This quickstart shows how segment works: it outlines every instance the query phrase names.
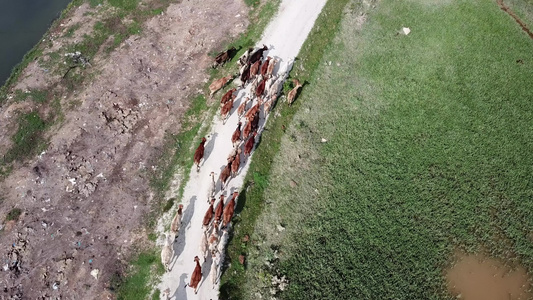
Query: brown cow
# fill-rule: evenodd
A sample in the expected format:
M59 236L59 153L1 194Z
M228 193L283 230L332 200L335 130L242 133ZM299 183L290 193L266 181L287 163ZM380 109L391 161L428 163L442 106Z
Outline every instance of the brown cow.
M258 130L259 119L259 112L258 110L250 122L251 124L251 130L255 132Z
M195 294L197 294L198 285L200 282L202 277L202 273L200 264L199 260L200 261L198 256L195 256L194 260L196 263L195 269L194 270L189 284L186 284L184 288L185 288L188 286L189 286L194 289Z
M238 122L237 127L232 135L232 144L234 147L236 143L241 140L241 127L242 123L240 122Z
M236 88L232 88L225 93L221 99L221 105L222 105L229 101L233 96L233 94L236 90Z
M298 91L302 86L302 84L296 79L294 79L293 82L295 86L288 94L287 99L289 106L291 106L294 101Z
M238 148L237 154L235 158L232 163L231 168L231 176L234 177L235 177L239 169L240 163L240 158L241 150L242 149Z
M249 137L252 131L252 122L250 121L248 121L245 126L243 130L243 138L246 139Z
M254 64L256 61L260 60L263 56L264 51L268 50L267 46L265 45L263 45L263 47L256 50L250 56L249 62L250 64Z
M266 60L265 60L261 66L260 73L260 74L266 78L267 72L269 68L269 64L271 59L272 58L268 56Z
M264 105L264 114L266 115L271 111L273 103L273 99L271 98L265 102Z
M221 116L223 123L224 125L233 107L233 102L234 104L233 96L229 101L225 103L223 107L221 109Z
M237 195L238 197L238 192L234 192L233 195L233 196L226 206L225 206L223 214L223 224L222 228L225 228L231 220L233 216L235 207L235 202Z
M245 157L246 157L251 154L252 151L255 143L255 137L257 134L257 132L254 132L253 134L248 140L245 145L244 149L244 153Z
M263 100L262 98L258 98L258 103L249 110L246 112L245 117L248 121L250 121L256 113L258 110L259 112L260 107L262 104Z
M228 156L227 161L229 163L230 163L234 160L236 155L237 155L237 152L240 147L242 143L242 141L241 141L233 147L232 150Z
M220 222L222 219L223 210L224 206L224 196L222 193L220 196L220 200L218 204L217 205L215 212L215 222L220 223Z
M237 110L238 116L239 122L240 120L246 111L246 107L248 102L249 102L249 97L246 97L244 101L240 105Z
M212 98L214 93L215 93L222 88L231 80L234 78L234 75L229 75L227 76L214 81L209 87L210 93L210 98Z
M250 78L252 78L258 75L259 73L261 61L259 59L258 61L251 65L250 70Z
M203 137L201 142L197 149L196 150L194 156L194 162L197 166L197 172L199 172L200 168L200 162L203 158L204 155L205 145L206 140L205 137Z
M240 76L241 86L244 86L246 83L250 78L250 64L246 64L242 69L242 72Z
M213 198L212 197L210 205L205 214L203 219L203 223L202 223L206 230L209 225L214 214L214 205L215 199Z
M258 97L262 96L264 92L267 79L265 77L259 84L256 89L255 93L257 97Z
M212 67L215 68L219 66L220 65L224 66L224 64L233 58L237 51L234 47L232 47L227 50L219 53L215 58L215 62L214 62Z
M231 162L229 162L225 167L221 173L219 178L221 182L221 190L223 191L225 188L225 184L229 177L230 177L231 171Z

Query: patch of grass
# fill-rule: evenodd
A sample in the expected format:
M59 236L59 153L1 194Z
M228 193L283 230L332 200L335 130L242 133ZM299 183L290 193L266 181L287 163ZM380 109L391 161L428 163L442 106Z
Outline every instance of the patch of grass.
M47 90L41 90L33 89L26 92L24 92L21 90L15 90L15 95L14 97L15 101L19 102L27 100L29 98L34 101L38 103L44 103L48 101L49 97L49 91Z
M38 44L27 53L24 56L22 62L16 65L11 72L9 77L4 84L0 89L0 103L4 102L7 98L7 93L10 86L17 82L20 75L22 71L26 68L29 63L35 60L42 55L42 48L41 50Z
M164 273L164 268L159 259L158 253L156 251L150 252L143 252L138 255L137 258L130 263L130 269L125 277L116 284L117 288L117 300L137 300L135 299L144 300L148 296L152 288L148 283L149 281L151 272L153 272L160 275Z
M297 100L293 105L293 109L287 109L283 101L279 101L271 114L281 113L279 117L270 118L261 137L261 146L256 149L245 180L245 190L239 196L236 214L240 214L239 218L233 221L234 229L227 251L227 259L232 262L221 278L220 296L224 299L242 299L246 298L247 275L245 270L237 261L239 255L249 252L251 244L244 244L240 242L245 235L250 235L254 232L257 219L263 210L265 202L269 201L269 195L265 194L265 190L269 185L272 162L280 150L280 142L285 133L282 127L290 124L296 110L301 104ZM314 29L306 41L299 56L306 71L299 71L298 77L304 80L311 80L311 76L318 66L326 47L330 44L338 28L344 7L348 1L328 1L319 17L315 23L315 27L321 27L320 32Z
M19 118L19 126L17 131L12 138L13 144L12 148L7 152L4 158L4 163L10 163L15 160L21 160L37 153L43 149L45 145L44 141L42 139L42 135L47 126L46 122L41 118L37 112L31 112L23 115Z
M310 81L295 104L301 105L281 142L281 148L268 173L268 186L259 197L265 198L266 205L256 224L245 233L252 232L246 277L241 281L227 279L228 288L248 290L239 294L228 294L234 299L256 299L255 291L270 295L271 277L285 275L289 281L288 288L274 296L284 299L324 299L326 294L341 299L451 299L443 275L456 248L472 252L484 250L514 266L523 264L531 275L533 271L533 247L531 243L533 182L531 175L533 130L530 86L533 70L515 62L517 56L531 62L531 41L494 2L457 0L434 8L423 1L398 2L384 1L366 15L367 22L361 31L360 14L345 12L338 37L331 42ZM231 257L242 251L237 227ZM413 30L409 36L395 34L404 25ZM248 192L240 220L248 220L244 213L251 197ZM267 130L257 154L270 142ZM460 20L474 20L474 16L483 17L467 24ZM291 187L288 179L294 179L298 185Z
M6 217L6 221L12 221L10 220L18 221L18 219L22 213L22 210L19 208L12 208L14 209L10 210Z
M176 198L170 198L165 204L163 208L163 213L168 212L173 206L176 200Z
M113 6L117 8L121 9L125 11L131 11L137 8L137 7L139 0L108 0L109 3Z
M69 27L65 33L64 33L63 37L65 38L69 38L73 36L75 31L81 27L81 25L80 23L76 23Z

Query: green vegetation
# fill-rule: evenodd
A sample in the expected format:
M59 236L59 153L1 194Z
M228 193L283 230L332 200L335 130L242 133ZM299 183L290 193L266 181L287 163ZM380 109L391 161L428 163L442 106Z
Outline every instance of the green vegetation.
M281 99L273 110L271 115L281 114L277 117L269 119L267 126L261 137L261 145L256 149L248 172L246 176L243 190L239 196L238 203L233 221L234 228L226 255L227 259L232 262L221 278L220 295L222 299L241 299L245 298L247 276L254 276L259 273L247 274L244 267L238 263L239 254L246 255L250 250L252 244L241 242L245 235L250 235L254 232L257 219L263 210L265 203L270 203L272 200L269 194L265 193L265 189L271 185L270 178L273 159L279 153L281 140L285 133L284 126L290 124L296 111L301 104L298 99L289 110ZM325 50L332 40L342 17L342 12L348 0L328 1L319 17L315 23L315 28L322 28L319 30L313 29L302 48L307 50L301 53L291 74L296 73L301 82L311 81L314 72L318 66ZM301 67L305 66L305 72Z
M430 3L424 0L406 2L382 1L373 11L370 4L355 1L344 10L342 29L327 49L308 85L303 90L296 104L301 105L281 142L281 148L266 174L253 170L265 146L276 143L269 134L279 118L269 125L250 169L269 179L264 193L252 197L250 188L240 219L247 223L249 215L245 215L250 202L265 207L256 222L244 231L239 223L229 251L233 262L239 252L248 253L247 272L241 272L234 261L223 279L227 299L257 299L256 292L270 296L273 277L287 276L289 283L284 292L275 289L276 296L282 299L323 299L333 294L337 299L450 299L443 275L456 249L472 252L483 251L513 266L522 265L533 273L533 246L531 242L533 201L532 167L533 163L533 110L530 104L533 69L526 67L533 59L531 39L494 2L482 0ZM242 245L240 236L252 233L249 245ZM404 25L413 31L407 36L396 34ZM237 275L242 273L244 278L239 281ZM259 203L254 197L266 199Z
M164 268L159 259L157 251L146 252L140 253L136 259L130 263L130 269L125 278L116 282L117 290L117 300L122 300L145 299L150 292L152 288L149 284L151 272L160 275L164 273Z
M18 130L12 138L13 144L11 148L6 154L1 164L10 163L15 160L23 159L35 154L44 148L42 139L42 135L47 126L46 122L41 118L37 112L30 112L20 116Z
M23 211L19 208L14 208L7 214L6 219L6 221L12 221L10 220L18 221L18 219L20 216L22 212Z
M81 27L81 23L75 23L75 24L69 27L63 36L64 37L69 38L73 36L75 31Z

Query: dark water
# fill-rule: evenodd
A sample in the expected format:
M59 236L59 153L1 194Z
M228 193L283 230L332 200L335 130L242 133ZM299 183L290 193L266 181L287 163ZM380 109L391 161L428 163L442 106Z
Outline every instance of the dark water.
M61 11L65 8L71 0L0 0L0 87L9 76L13 67L18 63L22 61L24 54L32 48L39 40L47 30L53 20L59 17Z

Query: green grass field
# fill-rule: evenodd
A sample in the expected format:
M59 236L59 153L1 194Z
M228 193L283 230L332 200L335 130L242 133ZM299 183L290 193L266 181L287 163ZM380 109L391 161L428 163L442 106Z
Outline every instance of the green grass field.
M355 1L346 7L341 30L327 50L317 71L298 99L301 105L282 140L279 154L275 157L264 194L265 206L255 225L247 258L245 298L258 299L256 292L268 297L272 293L284 299L450 299L443 274L452 261L455 250L484 253L502 259L510 266L523 265L531 275L533 271L533 150L533 51L533 42L508 15L499 9L495 1L385 1L379 2L373 10L372 4ZM289 284L282 292L273 288L272 277L287 276ZM396 34L403 26L412 28L409 36Z

